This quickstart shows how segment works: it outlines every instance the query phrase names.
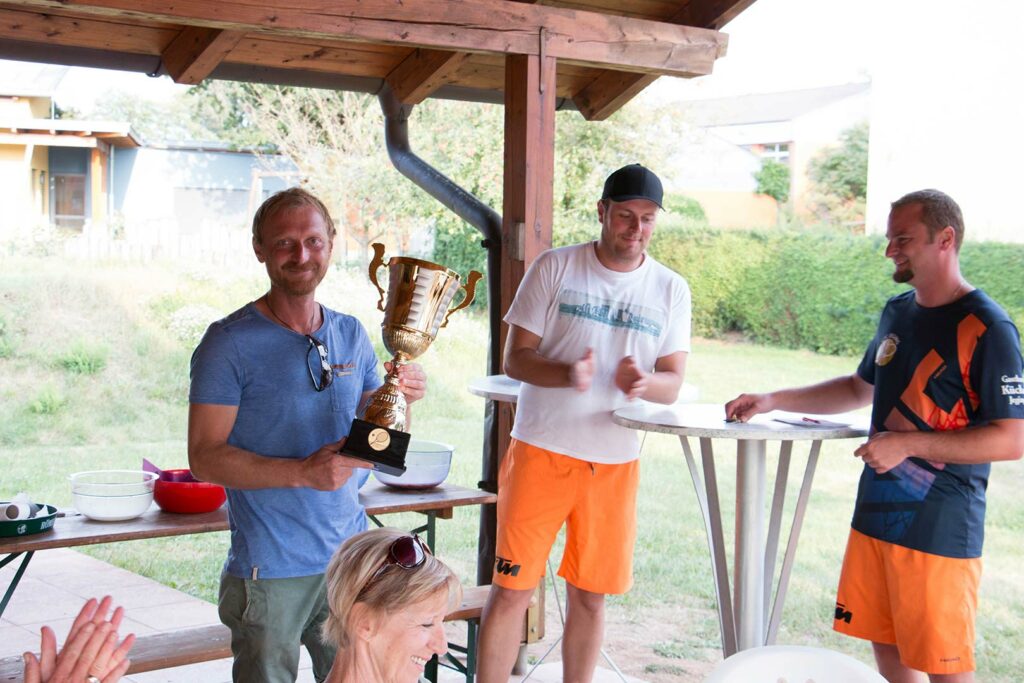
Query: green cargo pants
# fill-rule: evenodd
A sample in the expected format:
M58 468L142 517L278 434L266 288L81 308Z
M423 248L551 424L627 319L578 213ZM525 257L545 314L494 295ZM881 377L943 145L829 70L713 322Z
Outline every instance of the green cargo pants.
M237 683L294 683L297 676L301 644L306 647L312 659L314 677L318 683L325 680L333 663L336 647L321 640L320 629L328 613L324 575L279 579L244 579L222 573L219 598L219 612L221 620L232 632L233 680Z

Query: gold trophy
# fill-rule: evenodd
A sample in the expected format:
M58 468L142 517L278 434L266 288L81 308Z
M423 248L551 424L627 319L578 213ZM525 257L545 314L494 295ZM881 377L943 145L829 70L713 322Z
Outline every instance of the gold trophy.
M369 278L379 291L378 309L384 312L382 332L385 347L392 356L392 368L385 378L384 384L370 396L362 419L355 419L342 453L374 463L374 469L398 476L405 472L405 458L410 437L406 430L406 399L399 389L398 368L422 355L434 340L439 329L446 326L452 313L470 305L475 295L475 287L482 274L471 270L464 286L460 287L460 277L456 272L435 263L409 257L391 257L385 265L384 244L374 243L374 256L369 266ZM389 279L386 306L385 292L378 282L377 271L383 264L389 268ZM460 289L466 291L461 303L449 310L450 304Z

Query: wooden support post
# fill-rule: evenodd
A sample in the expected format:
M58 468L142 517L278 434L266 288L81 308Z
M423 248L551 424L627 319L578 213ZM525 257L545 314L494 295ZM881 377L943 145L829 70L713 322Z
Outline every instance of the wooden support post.
M552 193L554 168L555 58L517 55L506 57L504 191L502 232L503 242L502 256L501 311L503 317L509 307L528 266L537 255L551 246L552 234ZM512 411L504 405L499 414L499 457L507 450L512 423ZM508 326L502 323L500 349L503 357Z
M551 247L552 240L555 98L555 58L517 55L506 57L504 191L502 232L501 305L502 317L508 309L529 264L543 251ZM507 449L512 423L511 407L504 404L499 414L499 458ZM503 357L508 326L502 323L500 349Z
M529 263L542 251L550 247L552 224L552 193L554 166L555 74L556 59L544 56L506 56L504 188L500 281L500 316L506 313ZM483 482L497 482L500 459L508 448L513 420L513 406L503 401L495 404L496 418L489 437L495 444L482 464ZM493 505L486 505L481 512L478 555L478 583L489 583L494 568L496 513ZM502 323L500 333L499 356L503 355L508 326Z
M110 149L108 145L100 143L98 147L91 150L90 159L89 186L91 211L90 218L93 223L102 222L107 216L107 194L108 190L107 165Z

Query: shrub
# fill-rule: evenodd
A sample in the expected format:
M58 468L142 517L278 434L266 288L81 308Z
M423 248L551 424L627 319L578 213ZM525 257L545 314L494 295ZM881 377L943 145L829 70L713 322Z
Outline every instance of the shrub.
M75 374L95 374L99 372L106 366L109 349L105 344L98 343L83 339L76 339L56 360L58 365Z
M1003 307L1014 319L1019 330L1024 331L1024 274L1024 245L989 242L967 242L962 247L960 260L962 273L969 282L982 289Z
M671 215L690 220L691 221L706 224L707 220L706 214L702 206L697 200L687 196L678 194L667 194L664 199L663 204L663 209Z
M787 164L770 159L764 159L761 168L754 176L757 183L756 192L773 197L778 203L785 203L789 199L790 181L790 170Z
M53 415L59 412L66 405L67 400L55 386L47 385L30 401L28 407L30 412L39 415Z
M693 333L700 336L716 336L742 327L743 314L737 307L737 298L744 285L747 271L758 268L768 256L768 241L765 235L756 232L722 231L710 228L679 227L656 231L651 243L651 253L656 259L684 276L690 285L693 301Z
M713 337L737 330L760 342L833 354L861 354L873 334L886 299L906 288L891 281L892 264L883 256L885 243L881 236L857 236L834 233L726 231L703 228L672 228L655 233L651 246L651 255L688 279L693 297L693 334ZM1024 321L1024 245L989 243L965 243L960 262L964 275L973 284L983 289L1007 310L1021 328Z

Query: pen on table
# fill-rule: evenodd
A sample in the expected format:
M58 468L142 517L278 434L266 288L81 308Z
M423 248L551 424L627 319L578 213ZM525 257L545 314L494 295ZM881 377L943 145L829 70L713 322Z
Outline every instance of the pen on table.
M822 424L819 420L808 417L806 417L806 416L802 418L803 421L812 423L817 424Z

